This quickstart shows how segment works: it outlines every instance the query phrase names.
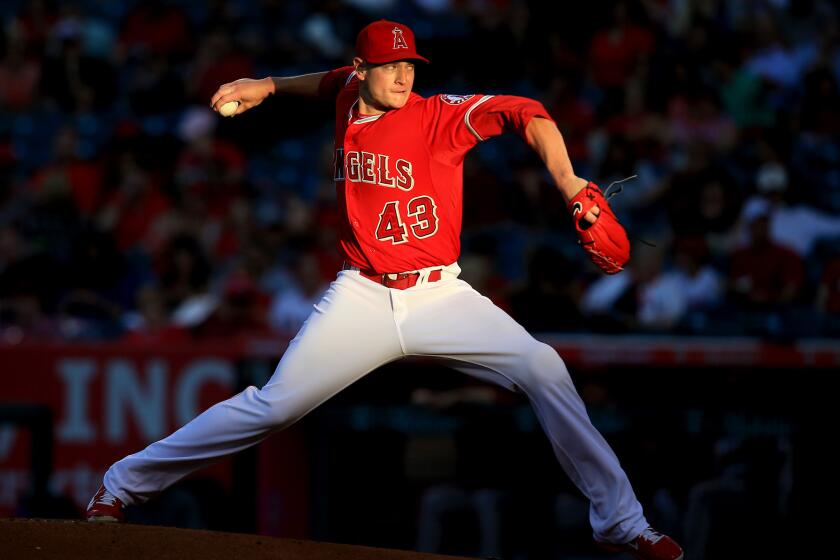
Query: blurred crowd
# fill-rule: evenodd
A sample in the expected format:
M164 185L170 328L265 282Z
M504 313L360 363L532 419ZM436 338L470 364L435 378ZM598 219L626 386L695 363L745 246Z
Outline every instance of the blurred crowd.
M462 276L532 331L627 332L757 336L776 339L840 334L840 12L833 2L816 0L686 0L592 1L569 10L564 3L511 0L132 0L4 1L0 58L0 341L81 340L172 341L246 333L295 333L341 265L335 246L338 215L331 176L333 111L330 102L271 97L260 107L233 119L222 119L207 107L218 85L239 78L319 72L349 63L357 30L381 16L411 24L431 65L419 69L415 89L420 93L511 93L543 101L563 133L577 174L610 188L610 200L632 238L634 257L626 271L614 276L601 276L576 245L569 217L538 158L517 137L502 137L476 147L466 164Z

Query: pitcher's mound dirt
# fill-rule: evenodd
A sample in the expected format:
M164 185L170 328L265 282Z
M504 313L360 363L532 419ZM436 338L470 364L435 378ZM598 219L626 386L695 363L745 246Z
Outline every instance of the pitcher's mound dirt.
M365 547L266 537L262 536L125 524L97 524L80 521L29 519L0 519L0 556L3 560L22 559L47 559L114 560L152 559L204 560L225 559L244 560L257 559L288 560L464 560L461 558Z

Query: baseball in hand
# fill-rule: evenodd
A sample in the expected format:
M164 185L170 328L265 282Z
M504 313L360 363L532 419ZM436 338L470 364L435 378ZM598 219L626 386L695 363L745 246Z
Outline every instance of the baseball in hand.
M221 106L219 109L219 113L223 116L230 117L234 116L236 112L239 105L239 101L229 101Z

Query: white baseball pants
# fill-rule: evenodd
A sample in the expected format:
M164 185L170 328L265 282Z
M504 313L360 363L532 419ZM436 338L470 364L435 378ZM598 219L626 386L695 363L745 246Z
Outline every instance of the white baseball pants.
M564 471L590 501L590 520L596 540L624 544L648 526L627 477L609 445L591 423L564 363L553 348L534 339L523 327L457 276L460 271L456 263L444 268L441 281L425 283L429 269L424 269L419 284L406 290L390 289L365 278L355 271L340 272L288 348L267 384L260 389L253 386L205 411L171 435L112 465L103 479L107 489L126 504L141 503L201 467L260 442L274 431L286 428L331 397L381 365L408 356L435 356L456 370L527 395Z

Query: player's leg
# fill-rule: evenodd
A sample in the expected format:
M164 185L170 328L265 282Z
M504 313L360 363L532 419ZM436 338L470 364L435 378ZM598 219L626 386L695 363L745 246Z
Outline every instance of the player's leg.
M400 326L408 354L432 355L448 360L457 369L527 395L563 469L590 501L590 521L598 541L624 543L640 534L648 525L629 481L613 451L591 422L563 361L552 348L536 340L508 315L461 280L441 284L438 294L432 284L422 290L408 290L405 297L406 319Z
M351 272L342 272L323 297L296 337L291 342L270 380L260 389L252 387L210 408L169 436L114 464L105 474L104 487L125 504L142 502L188 474L223 457L239 451L259 442L273 431L287 427L326 400L380 365L403 356L396 332L388 290Z

